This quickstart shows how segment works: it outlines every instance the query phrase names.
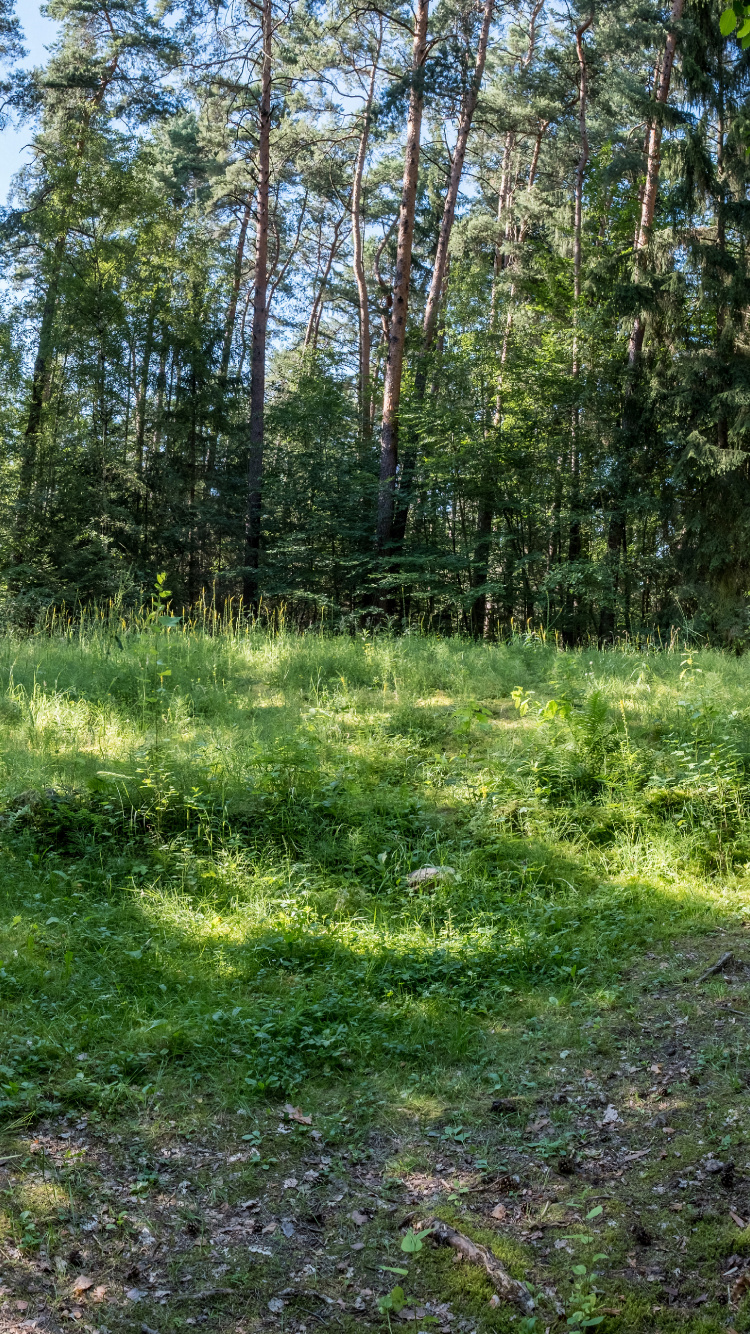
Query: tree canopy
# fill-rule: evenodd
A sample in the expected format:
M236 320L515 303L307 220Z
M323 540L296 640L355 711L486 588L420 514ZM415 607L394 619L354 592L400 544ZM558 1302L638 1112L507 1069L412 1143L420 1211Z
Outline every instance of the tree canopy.
M346 6L339 0L266 0L151 7L142 0L51 0L61 31L44 67L19 73L23 34L7 1L0 8L0 115L27 123L34 146L3 211L1 584L7 617L29 623L47 605L140 594L166 568L177 604L241 598L247 608L278 607L294 622L422 624L492 637L530 619L569 642L663 630L675 622L742 647L748 635L750 555L748 306L750 302L747 93L750 82L744 12L691 0L603 0L571 6L554 0L422 0Z

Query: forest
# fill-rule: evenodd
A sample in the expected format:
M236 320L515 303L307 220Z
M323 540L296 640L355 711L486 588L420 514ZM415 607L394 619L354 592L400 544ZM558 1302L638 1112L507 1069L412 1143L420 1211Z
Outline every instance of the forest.
M65 0L0 2L0 126L12 177L0 229L0 1333L211 1334L748 1334L750 1327L750 556L750 344L750 6L688 0ZM41 17L53 35L38 57Z
M4 121L25 126L31 147L2 212L2 585L8 623L31 626L46 609L111 600L137 605L163 567L179 607L240 608L302 626L409 625L496 639L533 623L568 644L646 635L660 643L674 625L741 650L747 639L748 60L740 5L730 25L704 0L599 0L589 6L465 0L346 7L342 0L162 5L49 0L59 32L42 67L18 64L24 36L7 0L3 0Z

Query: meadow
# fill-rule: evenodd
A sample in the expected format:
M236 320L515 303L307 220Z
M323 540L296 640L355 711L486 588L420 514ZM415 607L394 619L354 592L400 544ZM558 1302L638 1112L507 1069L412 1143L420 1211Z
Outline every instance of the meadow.
M742 935L750 904L750 668L745 658L683 647L563 651L533 632L501 645L425 637L295 635L179 622L155 600L152 612L130 620L102 617L0 641L0 1045L2 1328L71 1319L92 1330L175 1329L198 1322L222 1330L394 1327L457 1330L633 1329L748 1330L750 1180L742 1169L748 1056ZM497 1297L481 1269L453 1262L414 1230L430 1215L489 1245L532 1294L533 1314ZM697 988L696 977L722 953L733 956Z

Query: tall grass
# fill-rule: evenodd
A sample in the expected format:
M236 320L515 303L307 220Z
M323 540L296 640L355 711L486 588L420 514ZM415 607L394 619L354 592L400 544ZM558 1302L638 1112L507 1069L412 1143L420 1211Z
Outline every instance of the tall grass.
M170 623L157 608L141 617L95 616L54 623L28 638L0 637L0 985L7 1044L0 1075L0 1109L11 1118L42 1107L74 1105L109 1108L124 1100L183 1095L205 1085L230 1105L399 1059L419 1067L471 1060L483 1068L485 1024L527 989L542 986L557 998L614 996L623 967L658 937L712 926L747 909L750 865L750 673L745 661L710 651L564 651L532 634L499 646L415 636L303 636L208 619L192 626ZM451 868L420 889L409 884L409 872L426 865Z

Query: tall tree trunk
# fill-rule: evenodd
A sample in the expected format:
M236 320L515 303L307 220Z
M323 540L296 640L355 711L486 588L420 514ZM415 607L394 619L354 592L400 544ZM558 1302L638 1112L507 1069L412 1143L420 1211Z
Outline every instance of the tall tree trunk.
M236 246L230 295L225 316L219 382L222 392L226 389L236 317L237 306L242 280L242 269L247 232L252 210L252 198L248 197L243 212Z
M599 633L600 642L614 637L621 551L625 552L627 531L626 508L630 469L629 458L637 428L637 403L636 380L645 332L644 314L640 311L634 319L628 346L628 382L626 386L622 425L622 443L615 473L607 538L607 563L610 575L609 601L602 608ZM647 135L646 176L641 203L641 211L634 249L636 282L642 265L642 253L648 244L658 196L663 122L662 112L658 109L651 121ZM672 0L670 25L657 82L655 100L658 108L664 107L668 100L677 41L677 28L682 16L684 0Z
M489 634L491 619L487 594L484 588L487 581L492 547L492 536L497 500L497 464L495 458L487 457L480 480L474 547L471 572L471 588L477 592L470 611L470 628L476 638ZM505 140L498 197L498 230L506 217L505 237L509 239L511 232L511 165L517 135L509 130ZM512 329L515 286L511 283L496 392L493 425L497 434L502 422L502 384ZM498 241L495 249L491 306L491 330L494 334L496 327L501 273L507 264L507 252ZM535 183L542 141L549 122L543 122L539 127L530 164L526 187L526 197L528 202ZM546 0L535 0L531 15L527 50L521 64L526 69L534 57L537 21ZM518 244L523 245L528 227L528 216L523 216L518 236Z
M573 303L573 339L572 356L573 400L571 427L571 498L568 543L568 563L578 561L581 552L580 485L580 403L579 321L581 296L582 240L582 210L584 177L589 155L589 143L587 125L587 79L588 75L583 37L593 22L593 14L575 30L575 40L579 71L579 123L580 149L575 176L574 207L574 234L573 257L574 262ZM574 588L569 588L566 599L568 605L567 609L568 629L571 640L575 642L580 632L578 621L578 600Z
M330 273L341 242L341 230L344 220L343 216L334 224L334 233L318 291L314 299L307 326L304 342L305 349L311 346L315 349L325 296L325 292Z
M50 373L49 365L53 349L52 337L57 306L57 299L67 238L67 225L58 235L55 245L50 279L45 297L32 377L31 395L19 475L19 489L14 529L14 561L19 564L23 559L23 550L29 522L35 471L46 390ZM117 54L104 71L97 91L84 107L80 132L75 147L76 164L61 213L65 218L72 205L76 190L88 131L93 114L100 107L109 86L118 70L119 56Z
M720 286L717 302L716 321L717 347L727 358L734 353L734 339L730 336L725 340L728 310L726 300L726 190L724 154L725 150L725 75L722 44L718 50L717 101L718 105L716 162L718 191L716 202L717 242L719 254L718 279ZM719 410L717 425L717 446L721 449L728 449L728 420L726 408L722 405Z
M404 350L408 305L424 94L423 73L427 50L427 32L429 0L417 0L412 56L411 80L403 182L399 218L396 264L388 342L388 351L384 381L377 522L377 544L381 554L390 548L393 533L395 484L398 456L398 420L402 382Z
M485 0L482 23L478 44L473 75L463 103L440 227L437 247L423 321L422 352L415 379L416 394L419 399L424 398L427 374L427 357L433 345L437 324L440 300L448 257L449 246L470 131L480 91L486 60L489 33L494 10L494 0Z
M258 182L256 198L256 241L254 283L247 498L245 537L245 574L243 584L244 601L249 608L257 609L259 602L259 570L261 537L265 378L268 311L267 293L268 281L268 243L270 187L270 150L272 63L272 17L271 0L262 0L262 62L258 136Z
M146 406L150 366L153 349L153 338L157 306L160 294L157 289L152 298L148 314L144 341L143 354L140 373L136 389L136 465L138 476L142 477L144 464Z
M494 10L494 0L485 0L473 75L462 106L441 221L431 279L423 320L422 344L415 375L415 398L420 404L425 398L430 354L434 345L442 296L444 292L451 235L470 131L480 91L486 60L489 33ZM404 451L391 541L394 547L401 546L404 540L410 504L410 495L416 463L416 449L413 440Z
M30 521L34 480L46 393L50 372L50 362L53 350L53 333L61 271L67 237L64 231L58 237L54 248L51 274L45 296L33 370L28 418L24 436L19 475L19 484L14 529L14 561L20 564L24 558L24 547Z
M351 219L353 247L353 268L358 294L359 316L359 397L360 432L363 443L370 441L372 433L370 402L370 369L371 341L369 299L365 272L361 204L363 179L368 147L377 72L383 40L383 22L381 17L377 43L363 116L363 125L357 154L352 188Z
M657 201L660 175L661 147L663 127L661 115L657 112L649 126L646 169L646 180L643 193L640 219L635 248L636 275L640 266L640 255L648 243ZM659 107L666 105L670 91L671 78L677 42L676 27L681 19L685 0L673 0L670 21L673 26L667 36L655 100ZM642 348L645 331L643 316L639 313L634 321L629 342L629 364L632 369L635 365Z

